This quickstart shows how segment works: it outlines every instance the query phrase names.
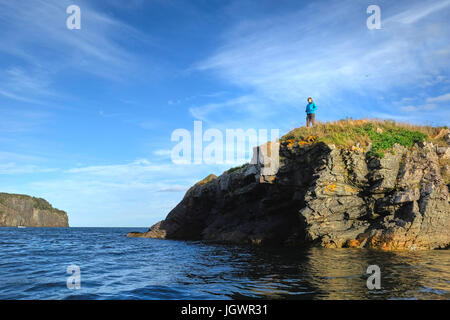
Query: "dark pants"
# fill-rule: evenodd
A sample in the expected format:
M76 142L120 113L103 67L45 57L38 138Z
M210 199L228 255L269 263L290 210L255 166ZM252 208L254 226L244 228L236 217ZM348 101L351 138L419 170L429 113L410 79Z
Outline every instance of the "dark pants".
M315 114L313 113L311 114L307 114L306 118L307 126L308 127L310 126L310 122L313 127L315 124Z

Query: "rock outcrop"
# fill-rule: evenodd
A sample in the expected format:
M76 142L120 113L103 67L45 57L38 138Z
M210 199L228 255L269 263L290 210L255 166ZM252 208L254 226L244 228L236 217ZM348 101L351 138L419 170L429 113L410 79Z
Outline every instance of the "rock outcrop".
M15 227L19 226L32 227L69 227L67 214L63 211L53 208L46 200L25 195L0 193L0 227Z
M337 148L333 145L317 142L312 137L303 141L287 140L278 144L279 163L270 170L259 161L225 173L218 177L211 175L189 189L183 199L168 215L165 220L157 223L144 233L132 233L128 236L193 240L208 240L238 243L301 245L315 245L327 247L366 247L390 250L447 248L450 243L450 206L448 174L450 159L450 146L436 146L429 142L419 142L408 148L396 144L382 159L367 152L370 147ZM258 150L254 150L256 158L260 159Z

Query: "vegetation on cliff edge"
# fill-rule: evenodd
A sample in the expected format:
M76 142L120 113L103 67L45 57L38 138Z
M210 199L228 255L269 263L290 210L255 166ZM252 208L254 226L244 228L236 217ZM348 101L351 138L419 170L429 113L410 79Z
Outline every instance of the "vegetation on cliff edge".
M47 201L45 199L33 197L26 195L20 194L16 194L0 193L0 204L2 204L6 206L8 206L7 201L14 198L17 199L28 200L32 200L33 202L33 207L40 210L46 210L55 212L59 214L66 214L66 212L55 208Z
M421 126L387 120L366 120L368 119L358 120L347 119L324 123L319 123L314 126L309 128L305 127L296 128L281 138L282 141L300 141L311 140L311 136L315 142L323 142L329 144L333 144L339 147L347 147L349 148L358 144L363 148L371 144L370 154L376 156L381 157L396 143L410 148L414 143L428 140L432 140L434 144L445 145L444 137L442 132L445 127L441 127Z

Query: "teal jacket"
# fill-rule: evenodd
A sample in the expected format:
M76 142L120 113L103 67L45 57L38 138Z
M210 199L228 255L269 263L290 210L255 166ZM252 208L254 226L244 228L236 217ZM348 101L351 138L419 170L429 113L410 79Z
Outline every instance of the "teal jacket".
M316 104L313 101L312 103L308 103L306 107L306 113L309 114L314 114L317 108Z

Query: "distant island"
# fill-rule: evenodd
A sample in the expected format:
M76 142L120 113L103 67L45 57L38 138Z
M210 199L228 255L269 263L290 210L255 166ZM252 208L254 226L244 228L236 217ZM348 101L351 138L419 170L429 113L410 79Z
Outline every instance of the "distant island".
M218 177L210 175L190 188L180 203L161 221L154 225L146 233L132 232L127 236L166 239L205 240L233 243L275 244L280 245L312 245L334 248L348 247L359 248L367 247L388 250L405 250L448 248L450 244L450 199L449 195L450 177L450 131L445 127L418 126L382 120L342 120L334 122L321 123L312 128L301 127L293 130L276 142L269 143L270 148L254 148L254 162L228 170ZM279 156L279 164L268 167L264 159L271 156L265 150L276 150Z
M52 207L52 205L44 199L32 197L27 195L16 194L0 193L0 227L69 227L68 218L67 213Z

